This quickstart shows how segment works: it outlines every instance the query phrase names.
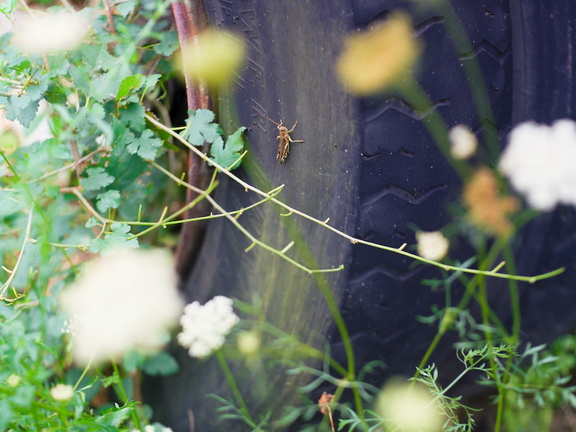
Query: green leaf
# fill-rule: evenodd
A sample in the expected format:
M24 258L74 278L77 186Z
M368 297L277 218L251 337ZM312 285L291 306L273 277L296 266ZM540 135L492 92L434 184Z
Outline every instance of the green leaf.
M113 69L108 72L98 75L92 77L90 84L90 89L88 95L89 96L100 102L114 98L118 89L117 84L118 80L124 78L121 70Z
M166 32L162 32L159 38L161 43L156 44L153 48L155 52L163 56L167 57L173 54L180 46L178 36L175 31L170 31Z
M125 97L129 95L131 91L135 91L141 88L145 80L144 74L136 74L124 78L120 84L118 92L116 96L116 100L118 101Z
M126 18L130 12L132 12L138 3L137 0L122 0L124 1L116 2L114 5L114 10L123 17Z
M94 253L102 252L106 255L117 251L121 249L138 248L138 240L130 234L130 226L122 223L113 223L111 226L112 232L105 235L104 239L96 239L92 240L89 250Z
M8 425L15 415L15 413L12 409L11 405L9 401L5 396L0 401L0 430L7 430Z
M70 69L69 74L73 81L75 86L81 91L85 94L90 94L90 89L91 79L89 74L84 65L76 66L78 65L73 65Z
M146 171L149 169L148 164L139 156L131 152L128 147L138 139L122 122L114 118L112 124L114 139L111 146L112 150L108 163L107 171L112 174L115 178L114 188L118 190L124 190L131 185Z
M241 154L244 147L244 143L242 137L243 132L246 130L246 127L240 127L236 132L227 138L225 147L222 138L215 140L210 149L210 153L213 160L220 165L226 168L233 169L237 168L241 162L237 160Z
M25 127L29 127L36 116L38 110L39 102L48 88L49 80L42 80L37 84L31 84L27 86L22 94L18 95L13 95L7 98L7 102L5 107L6 117L10 120L17 120Z
M54 138L49 138L42 142L39 148L47 152L50 156L50 158L67 160L71 158L71 153L68 147L65 143L58 140Z
M186 128L183 132L183 137L192 144L196 146L202 146L205 142L212 143L220 136L219 126L213 122L215 116L212 111L204 109L199 109L195 111L189 111L189 117L186 121Z
M144 159L150 160L154 160L156 156L158 149L162 145L162 141L154 135L152 131L147 129L141 135L141 136L128 145L127 150L132 154L137 154Z
M153 89L161 78L162 78L162 74L153 74L146 77L144 85L149 89Z
M125 78L130 76L132 73L126 59L119 57L115 57L108 52L106 44L100 46L92 45L84 45L81 49L81 58L74 65L70 67L69 73L77 87L88 96L99 102L102 102L108 99L115 98L119 88L119 82L122 83Z
M161 351L153 357L149 357L142 365L142 369L146 374L154 376L158 375L165 376L173 374L178 372L179 368L178 364L175 359L171 355L166 352Z
M119 207L121 195L119 191L115 190L109 190L104 193L98 195L96 204L98 211L102 213L106 212L110 208L114 209Z
M109 185L114 181L114 177L106 172L104 168L100 167L86 169L87 177L80 180L80 183L83 188L87 190L96 190L100 189Z
M114 411L111 411L99 416L95 419L96 423L97 423L103 426L111 426L117 428L123 423L131 416L133 409L132 407L123 407L121 408L115 408Z
M108 47L104 44L100 45L94 44L90 45L86 44L81 47L81 57L84 64L88 66L87 70L92 70L99 71L97 70L107 71L115 66L118 61L119 60L108 52Z
M146 358L146 355L140 351L136 350L131 350L124 356L122 365L127 373L131 373L142 366Z
M98 218L94 217L92 217L85 223L85 227L89 229L97 226L101 226L101 224Z
M145 107L138 103L130 103L123 106L119 108L120 116L120 121L124 124L128 126L132 130L138 132L144 130L145 126Z

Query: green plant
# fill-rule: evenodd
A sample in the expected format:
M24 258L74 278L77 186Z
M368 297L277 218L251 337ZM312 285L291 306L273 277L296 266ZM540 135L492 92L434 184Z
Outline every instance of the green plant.
M293 241L282 247L264 243L237 219L260 205L274 204L291 216L307 220L349 242L392 252L438 268L444 278L422 282L431 289L445 289L447 301L422 320L439 328L411 381L425 386L431 400L415 410L435 406L442 420L442 430L473 431L475 410L447 393L465 375L473 371L483 374L481 384L495 387L497 408L495 429L522 430L532 423L542 430L549 426L549 412L558 404L576 405L575 388L568 385L567 375L574 364L561 350L548 356L541 347L528 347L520 354L518 282L534 282L559 275L563 268L539 275L516 275L510 240L516 230L537 214L533 210L518 211L518 200L500 194L496 188L515 173L496 174L496 165L479 171L466 157L455 156L448 128L435 111L427 123L441 150L466 183L460 215L468 215L442 233L418 237L441 242L430 255L424 247L415 252L359 239L281 201L283 185L264 192L231 172L241 164L244 153L243 126L225 138L213 112L205 109L190 110L184 126L171 125L169 88L177 73L170 59L181 45L165 14L171 2L130 0L74 12L68 4L41 13L22 4L23 14L37 26L47 17L76 29L66 40L30 39L18 21L14 35L7 33L0 38L0 103L5 118L20 122L0 131L1 179L0 186L0 259L5 278L0 291L0 430L161 430L161 424L150 425L151 408L142 403L138 389L142 375L168 375L179 369L175 359L165 352L152 353L140 346L105 353L110 358L92 362L74 352L74 316L64 316L61 309L62 292L80 281L83 263L99 253L103 257L125 250L173 245L177 233L168 227L192 221L224 217L249 239L252 247L260 247L315 277L344 268L338 263L319 269L292 257ZM345 342L347 364L340 365L327 350L318 350L269 323L257 300L252 306L236 300L236 306L248 316L232 332L240 347L219 349L227 330L204 353L214 350L234 396L232 400L213 395L222 405L216 414L224 420L240 420L252 430L271 430L303 421L310 426L319 410L335 414L338 430L398 430L403 427L387 416L381 390L368 383L368 374L380 364L370 363L358 372L348 331L327 282L320 288ZM265 364L305 378L301 405L286 407L283 417L274 420L269 411L252 413L244 392L228 365L229 358L246 361L247 374ZM427 363L442 337L453 330L460 336L458 355L465 369L454 381L442 389L438 368ZM248 208L225 209L212 195L220 176L226 176L260 199ZM487 279L498 278L507 281L512 305L513 328L506 328L487 301ZM184 176L183 150L191 152L214 169L205 189ZM413 77L408 76L398 89L417 111L432 105ZM475 246L478 253L464 262L450 260L448 240L459 233ZM186 219L186 212L205 199L218 214ZM466 48L466 40L450 8L444 10L455 40ZM335 390L320 407L306 395L325 386ZM518 416L527 406L536 407L543 414L538 423ZM485 97L476 88L473 93L478 110L490 118ZM126 321L131 309L129 300L113 318ZM401 17L402 35L412 38L407 17ZM488 201L482 203L476 189L489 185ZM195 192L196 199L183 204L182 188ZM473 301L480 305L481 315L477 320L468 310ZM10 16L17 3L2 3L0 11ZM465 63L471 76L478 77L479 67L473 62ZM253 351L242 349L241 338L252 337ZM498 210L483 220L481 204ZM466 288L463 296L457 300L452 288L457 284ZM421 48L416 47L404 66L412 65ZM326 430L334 428L326 415L319 428ZM191 349L197 335L188 335L186 347ZM490 137L487 146L493 153L498 145ZM120 295L109 294L106 301L113 305ZM29 133L47 129L39 138Z

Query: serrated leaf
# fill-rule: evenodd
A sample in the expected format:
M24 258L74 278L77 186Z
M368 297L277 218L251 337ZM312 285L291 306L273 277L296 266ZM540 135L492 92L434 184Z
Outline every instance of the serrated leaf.
M22 97L14 96L7 98L7 102L4 107L6 114L6 118L13 121L17 120L20 123L25 127L29 127L32 122L35 118L38 111L39 103L39 99L31 99L24 94Z
M100 189L109 185L114 181L114 177L107 173L104 168L100 167L93 168L88 168L86 171L87 177L80 180L80 183L83 188L87 190L96 190Z
M138 132L144 130L145 126L145 107L137 103L130 103L119 108L121 122L129 126L131 130Z
M196 146L202 146L205 142L212 143L220 136L219 127L216 123L212 123L215 117L214 113L212 111L204 109L199 109L195 111L189 111L189 116L186 122L187 127L183 132L183 137L192 144Z
M225 146L222 138L215 140L210 149L210 154L213 160L220 165L226 168L233 169L237 168L242 163L238 159L240 156L244 147L244 143L242 137L243 132L246 130L246 127L240 127L236 132L228 137Z
M127 224L119 223L113 223L110 227L112 232L105 235L104 239L96 239L92 240L89 250L94 253L102 252L105 255L115 252L121 249L132 249L140 247L137 239L131 239L130 228Z
M90 89L88 95L97 101L100 102L116 97L118 77L121 79L121 73L115 69L111 69L113 70L91 78L90 85Z
M98 218L94 217L92 217L86 222L85 227L88 228L92 228L96 226L100 226L100 222Z
M99 212L103 213L107 211L112 208L113 209L118 208L120 204L120 200L121 196L120 192L116 190L109 190L104 193L98 195L96 203L96 206Z
M154 74L147 76L145 80L144 85L150 89L154 88L158 82L162 77L162 75L160 74Z
M145 360L145 361L142 365L142 370L147 374L153 376L159 375L164 376L170 375L175 373L179 371L179 366L176 360L169 353L162 351L155 355Z
M125 97L129 95L131 91L135 91L141 88L145 80L144 74L136 74L124 78L120 84L116 97L117 102L118 101Z
M80 180L80 183L83 188L87 190L97 190L101 188L105 187L109 185L114 181L114 177L106 172L104 168L100 167L86 169L87 177Z
M162 145L162 141L153 134L153 132L147 129L127 147L128 151L132 154L137 154L144 159L150 160L154 160L156 156L158 149Z
M105 44L101 45L91 44L86 44L81 47L81 54L83 63L88 66L87 70L96 70L107 71L117 65L118 59L108 52L108 48Z
M112 122L112 126L114 137L111 147L112 151L108 162L107 171L114 175L115 179L114 188L120 190L124 190L136 180L142 173L148 169L148 165L140 156L132 154L127 148L138 139L122 122L114 118Z

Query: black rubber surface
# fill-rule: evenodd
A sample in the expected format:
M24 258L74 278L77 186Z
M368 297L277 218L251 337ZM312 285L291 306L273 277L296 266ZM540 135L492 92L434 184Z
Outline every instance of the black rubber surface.
M389 245L414 244L414 229L437 230L451 220L446 205L459 197L460 184L423 125L427 116L413 111L399 96L358 100L344 93L334 74L334 65L345 34L386 16L397 7L411 12L419 37L426 48L417 78L449 126L466 123L483 139L504 139L511 126L528 118L543 122L573 116L576 6L572 0L452 0L473 47L470 52L457 52L443 24L445 17L433 11L415 7L414 2L362 0L268 1L214 0L205 2L214 25L238 30L249 45L249 56L242 73L237 79L232 94L221 94L221 121L226 128L249 125L250 158L245 162L242 177L265 190L284 184L283 200L290 205L364 239ZM321 277L311 277L263 249L244 250L251 243L224 219L210 223L202 250L184 290L189 299L204 301L220 293L249 302L258 293L271 322L319 346L322 336L330 340L334 356L344 363L342 346L318 286L327 284L338 299L353 340L358 365L374 360L385 361L387 368L372 378L377 385L389 375L412 374L436 331L416 320L416 315L429 315L432 305L444 306L444 292L434 292L421 284L422 279L439 275L435 270L396 255L352 244L321 228L293 216L279 217L280 209L267 205L246 213L238 220L258 238L279 248L294 240L292 256L311 266L334 267L344 263L346 270ZM573 209L563 208L538 218L524 230L517 244L517 265L519 274L537 274L565 265L568 271L556 279L521 287L524 340L539 344L574 329L576 318L573 307L576 296L576 218ZM183 370L176 376L150 382L147 390L158 419L177 431L189 431L187 409L193 410L197 431L249 430L243 426L219 423L208 393L230 396L222 373L216 361L194 362L181 350L175 349ZM248 402L256 409L280 409L294 397L294 383L280 373L268 375L263 370L240 388L264 382L268 391ZM476 114L463 64L471 58L479 60L494 115L492 121ZM276 128L265 117L291 124L300 121L292 136L306 141L295 145L283 166L276 162ZM253 203L256 197L223 178L215 196L229 211ZM505 323L509 321L509 299L505 282L489 281L493 304ZM447 339L433 359L448 376L460 371ZM239 377L243 375L241 362L231 365ZM461 244L462 259L472 252Z

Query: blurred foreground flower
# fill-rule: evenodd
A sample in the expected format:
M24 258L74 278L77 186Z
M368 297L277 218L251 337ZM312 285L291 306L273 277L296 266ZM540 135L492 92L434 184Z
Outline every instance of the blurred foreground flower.
M237 345L239 351L243 354L247 356L251 356L257 354L260 348L261 344L261 339L259 334L255 331L246 331L241 333L238 337Z
M140 349L147 352L153 352L159 350L167 340L167 330L176 323L181 312L183 304L177 290L177 279L172 258L166 251L160 250L145 251L139 250L130 250L96 259L87 264L83 272L77 280L63 292L60 298L62 307L75 321L75 331L72 335L72 346L74 358L78 364L84 365L92 361L98 362L121 358L130 349Z
M464 125L457 125L449 131L449 138L451 145L451 154L454 159L461 160L469 158L476 152L477 146L477 139L473 132L469 128Z
M468 210L468 215L471 221L478 226L502 237L510 234L512 230L512 224L508 219L508 215L514 212L519 208L519 201L513 197L500 196L498 191L496 179L492 171L488 168L484 167L477 170L471 180L465 185L464 192L464 203Z
M345 41L344 50L337 62L337 72L341 81L352 94L366 95L384 90L387 87L397 84L411 69L420 55L421 49L420 43L413 37L410 18L405 13L393 13L386 21L376 24L369 30L363 33L350 35Z
M433 397L427 389L419 384L413 385L399 379L392 379L383 389L379 395L376 404L376 410L386 423L391 422L391 430L395 430L401 432L438 432L442 430L443 422L443 417L440 413L440 409Z
M15 387L19 385L22 379L20 376L13 374L12 374L6 379L6 383L11 387Z
M181 60L183 70L191 77L204 80L208 85L216 86L228 83L233 79L235 73L244 61L246 48L244 41L233 33L219 30L208 30L199 35L196 43L190 43L182 47Z
M58 384L51 389L50 388L50 393L53 399L60 401L63 401L71 399L73 395L73 390L72 386L63 384Z
M544 211L552 210L557 204L566 204L576 206L576 124L573 120L564 119L557 121L550 126L527 122L516 126L511 133L508 146L503 153L499 166L500 170L509 178L510 182L515 189L526 197L528 204L533 208Z
M81 17L76 13L66 12L62 11L54 13L46 13L32 10L30 14L20 16L15 20L14 37L14 43L27 53L38 54L46 54L72 50L80 45L88 33L90 28L88 22Z
M424 258L435 261L439 261L447 254L449 247L449 241L439 231L431 232L426 232L420 231L416 233L416 238L418 246L418 255Z
M201 358L208 356L210 353L220 348L224 344L225 337L239 320L238 316L234 312L232 306L232 300L224 296L217 296L202 306L196 301L186 306L183 314L180 320L182 327L182 331L177 337L178 341L183 347L188 348L189 356Z

